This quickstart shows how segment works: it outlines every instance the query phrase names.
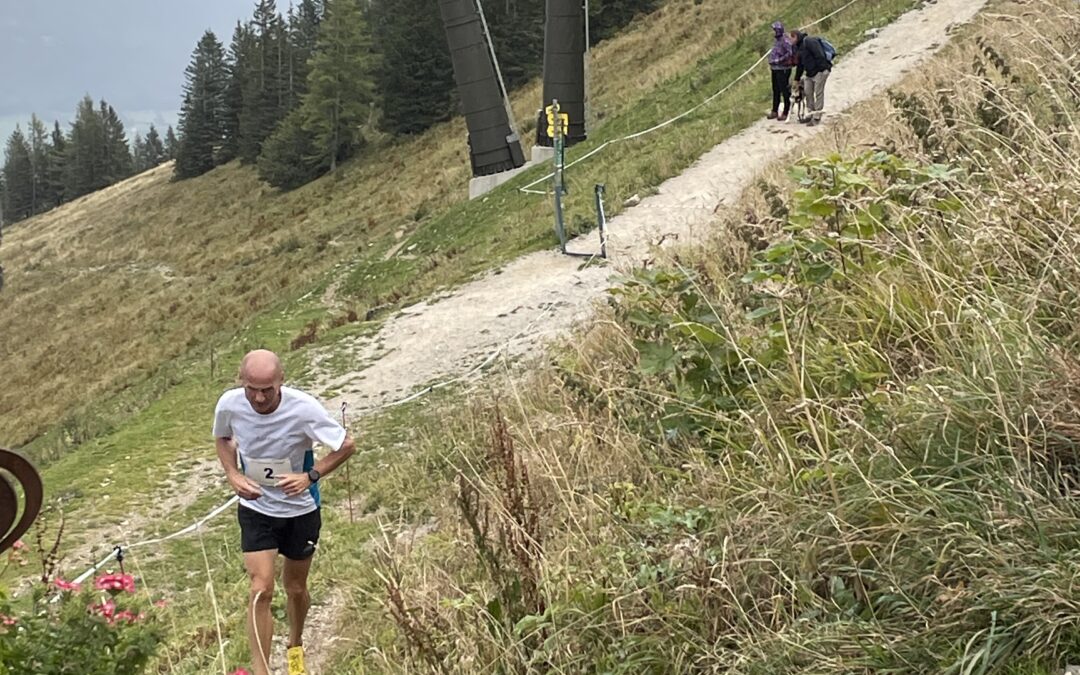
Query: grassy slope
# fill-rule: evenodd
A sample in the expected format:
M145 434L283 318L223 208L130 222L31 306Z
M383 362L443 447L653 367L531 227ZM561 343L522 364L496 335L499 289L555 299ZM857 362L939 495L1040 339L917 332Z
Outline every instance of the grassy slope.
M347 666L385 671L487 672L495 663L506 672L997 673L1048 675L1074 659L1080 643L1076 485L1080 308L1073 290L1080 276L1080 178L1074 156L1080 144L1080 88L1062 63L1077 64L1075 6L1062 1L998 4L934 61L899 87L895 106L885 97L862 106L805 151L816 158L862 146L890 148L922 167L945 160L964 170L962 179L940 183L935 167L887 180L877 171L841 163L840 220L847 237L842 255L826 233L836 227L816 198L834 176L829 168L810 187L795 185L779 166L745 199L711 247L679 252L680 264L638 277L608 321L572 341L554 362L501 398L516 451L504 454L493 440L494 403L426 416L426 453L452 463L486 510L487 534L477 537L457 500L462 487L449 479L429 504L440 529L418 545L389 544L375 576L362 588L386 608L403 607L397 641L388 645L374 609L358 608L354 625L373 625ZM771 281L742 282L750 268L780 275ZM784 246L800 240L799 256L785 266ZM908 193L919 172L931 182Z
M548 203L505 187L481 202L461 203L467 177L461 121L453 121L410 141L378 147L334 174L290 194L275 194L258 184L250 170L231 164L193 181L169 184L165 167L9 229L1 253L9 276L0 299L0 352L9 384L0 395L0 439L17 446L35 438L39 458L106 431L157 395L174 379L172 359L208 354L209 346L227 341L237 327L324 282L344 276L344 301L360 310L420 298L439 286L456 283L526 251L552 245ZM593 108L600 119L592 139L569 154L583 153L605 138L646 127L682 110L733 78L768 44L767 22L778 15L791 21L819 15L842 3L766 2L750 6L725 0L674 0L657 13L640 20L631 31L595 50ZM675 174L708 148L758 116L765 93L759 76L717 103L650 141L618 145L572 172L569 210L578 224L591 222L591 184L606 181L612 205ZM865 27L894 14L907 0L868 0L843 15L851 30L835 36L842 43L856 39ZM538 84L515 95L517 119L530 120L538 99ZM414 249L383 260L400 239ZM40 439L40 435L63 421L63 433ZM543 175L537 168L515 184Z
M11 281L20 269L34 268L34 283L13 281L2 299L4 316L51 307L86 306L84 313L55 312L57 336L79 324L93 350L51 337L36 323L10 325L27 349L4 357L38 359L45 381L62 388L93 361L96 377L64 399L46 397L42 406L19 408L19 429L79 405L88 391L105 394L112 385L134 383L124 392L73 416L61 432L86 437L80 447L50 463L45 474L52 496L67 496L69 542L107 545L124 540L124 522L151 509L154 500L180 484L195 462L207 457L206 426L209 406L231 379L229 370L245 349L261 343L282 349L307 321L327 311L316 302L334 260L351 266L348 301L361 309L394 299L395 289L409 282L408 298L467 276L525 250L550 244L546 206L504 188L486 201L446 207L464 187L465 175L394 163L411 153L437 157L444 151L463 163L454 145L437 137L461 137L459 127L450 124L413 143L383 151L382 159L402 168L393 184L380 165L358 161L334 176L289 195L264 194L245 169L228 165L192 183L171 184L161 175L151 175L12 230L3 247ZM774 11L765 5L751 10L707 1L700 4L676 2L634 30L598 52L594 78L605 83L593 104L607 114L587 148L609 136L646 126L680 110L740 72L768 40L756 35L718 53L745 29L766 24ZM346 525L339 510L329 514L327 561L316 577L316 600L326 599L331 580L349 579L349 605L367 620L380 613L379 580L371 575L371 550L359 547L382 520L408 529L443 507L442 484L432 478L447 474L447 462L418 443L410 424L430 403L421 402L364 424L367 453L352 468L366 518L355 526ZM643 144L619 146L576 173L578 199L585 200L590 182L605 180L616 204L627 194L644 190L687 165L705 148L757 117L766 93L760 77L733 91L728 99ZM167 545L160 556L144 553L137 562L149 585L174 594L175 624L169 650L177 672L203 672L214 657L213 618L206 607L201 541L189 540ZM234 636L245 591L236 553L234 527L226 518L210 527L203 540L226 629ZM870 24L887 19L908 5L898 1L858 5L828 29L839 45L852 44ZM154 529L165 532L203 513L222 498L213 492L154 521ZM395 658L394 634L385 620L354 633ZM114 322L107 308L124 307L131 315L163 313L158 336L149 338L140 321ZM379 263L400 227L417 247L415 259ZM408 188L422 184L430 213L418 219ZM818 15L829 9L795 3L783 11L788 17ZM58 252L103 239L114 247L74 250L59 264ZM289 372L302 377L306 354L289 355ZM147 265L166 263L181 280L168 281ZM123 363L139 365L153 376L123 374ZM23 392L36 392L36 382L16 371ZM328 485L328 500L341 504L341 483ZM366 326L346 326L322 337L324 342ZM230 665L242 657L242 645L229 641ZM112 339L129 351L123 360L113 356ZM220 368L211 376L208 355L212 347ZM332 237L322 251L317 243L322 232ZM277 246L296 236L302 247ZM31 327L44 337L29 343ZM114 267L78 275L105 264ZM282 279L282 268L297 271Z

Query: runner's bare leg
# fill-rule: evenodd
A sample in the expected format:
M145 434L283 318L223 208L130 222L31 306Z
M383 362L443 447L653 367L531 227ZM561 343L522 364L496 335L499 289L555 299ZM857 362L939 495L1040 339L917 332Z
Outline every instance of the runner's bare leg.
M270 675L269 664L273 630L273 622L271 608L274 584L274 569L277 552L276 548L262 551L244 553L244 563L251 582L249 599L247 629L254 675Z
M302 637L304 625L310 605L310 596L307 586L308 576L313 557L300 561L285 559L283 573L283 582L287 596L287 613L289 620L289 639L287 647L302 646Z

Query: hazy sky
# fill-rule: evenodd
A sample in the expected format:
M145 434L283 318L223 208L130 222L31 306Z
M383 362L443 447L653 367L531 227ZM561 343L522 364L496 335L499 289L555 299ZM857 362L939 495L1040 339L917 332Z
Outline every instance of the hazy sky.
M33 111L51 127L53 119L59 119L66 130L78 101L88 92L96 101L104 97L122 116L132 137L136 128L144 132L151 121L160 126L163 133L166 124L175 123L184 71L198 39L209 27L227 47L237 19L249 19L256 0L0 0L0 149L18 121L24 127ZM279 10L287 9L288 0L278 0Z

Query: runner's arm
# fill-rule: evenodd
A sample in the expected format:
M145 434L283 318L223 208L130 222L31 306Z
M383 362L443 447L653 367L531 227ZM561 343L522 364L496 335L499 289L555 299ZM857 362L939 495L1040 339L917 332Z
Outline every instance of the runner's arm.
M224 437L215 437L215 443L216 451L230 485L239 496L245 499L257 499L261 494L261 488L242 473L237 465L236 443L232 438Z
M322 458L316 461L313 468L320 474L320 479L334 471L351 456L355 453L355 444L351 436L347 432L345 437L338 449L329 453ZM282 477L278 486L284 490L287 496L292 496L300 493L309 488L312 484L307 472L297 474L288 474Z
M314 468L320 475L320 477L330 474L355 453L355 444L353 439L350 434L346 434L345 438L338 450L329 453L315 462Z

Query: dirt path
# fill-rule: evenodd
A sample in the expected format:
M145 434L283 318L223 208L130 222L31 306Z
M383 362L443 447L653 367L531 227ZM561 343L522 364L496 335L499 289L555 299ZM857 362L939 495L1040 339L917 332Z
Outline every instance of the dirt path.
M327 397L327 405L335 410L345 400L356 413L407 395L421 385L469 373L494 352L503 348L510 358L527 353L548 338L589 317L592 305L610 285L610 266L582 267L582 261L546 250L523 257L432 302L424 301L404 309L371 338L358 338L343 346L356 368L344 376L319 378L314 390ZM682 243L705 238L715 220L717 210L734 201L762 170L817 133L831 133L828 120L895 83L945 44L956 25L970 21L982 7L985 0L936 0L906 14L839 60L827 84L826 124L812 129L793 123L760 122L713 148L682 174L663 183L657 193L610 221L609 253L618 269L641 266L657 242ZM596 248L595 233L569 243L569 250L590 251ZM326 356L316 354L316 363Z

